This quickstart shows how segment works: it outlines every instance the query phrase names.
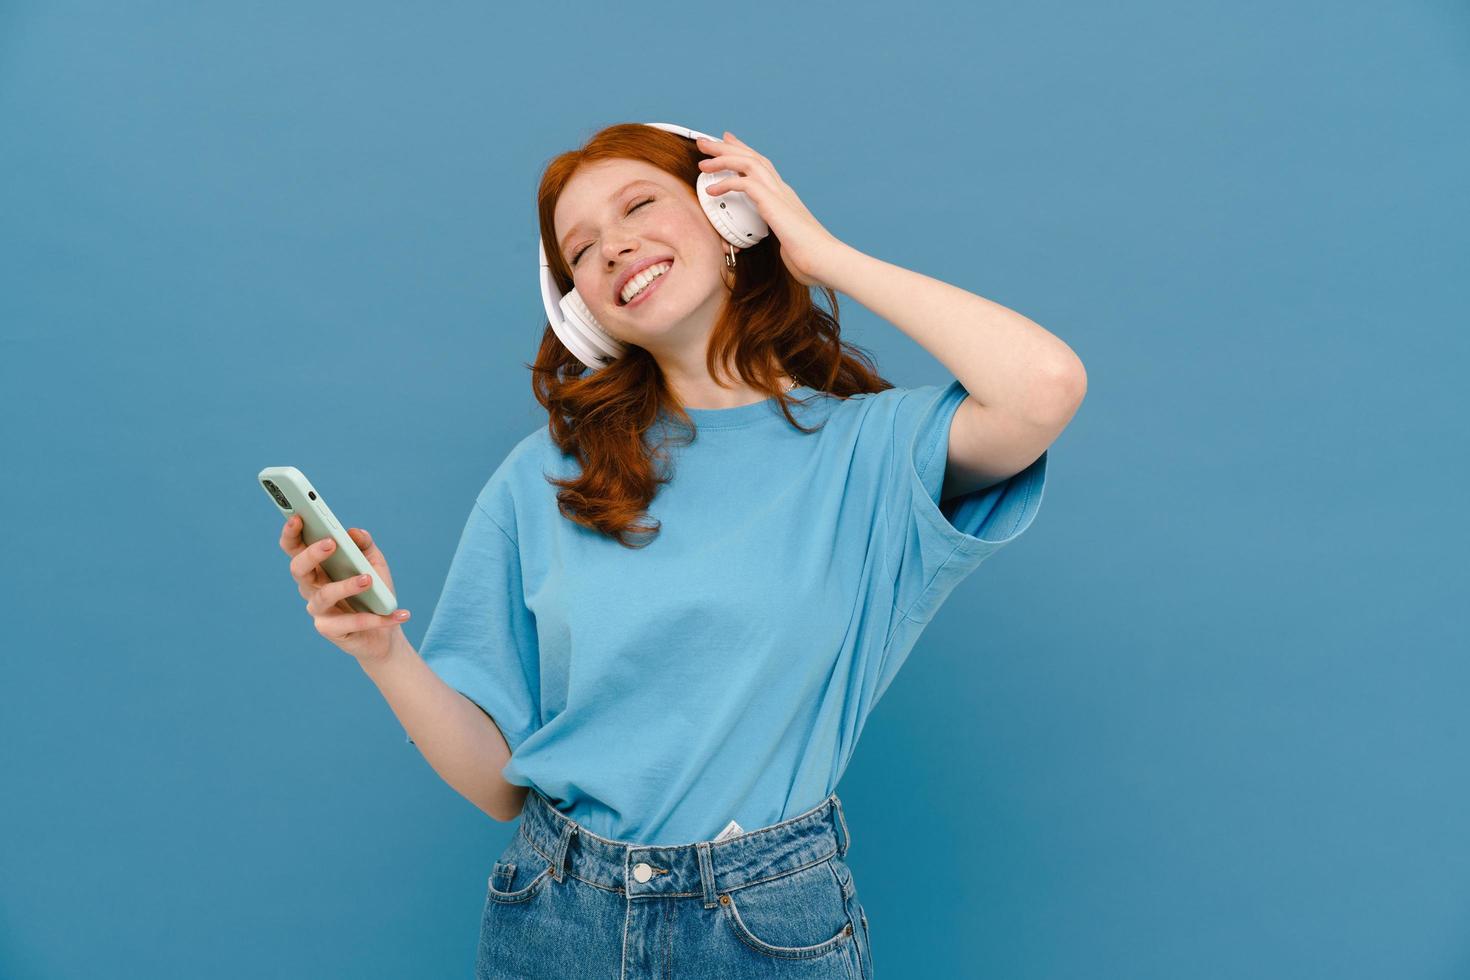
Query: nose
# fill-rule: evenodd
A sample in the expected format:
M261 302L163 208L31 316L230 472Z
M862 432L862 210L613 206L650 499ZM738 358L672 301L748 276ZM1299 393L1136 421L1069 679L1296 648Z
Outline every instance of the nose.
M634 245L630 242L619 245L610 242L606 253L610 263L618 256L634 251Z

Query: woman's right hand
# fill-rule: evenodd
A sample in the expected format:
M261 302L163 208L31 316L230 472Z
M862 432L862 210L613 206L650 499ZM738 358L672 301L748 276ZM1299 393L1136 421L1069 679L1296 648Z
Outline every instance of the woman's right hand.
M357 611L346 602L347 597L367 590L371 583L360 583L360 575L334 583L319 566L336 546L330 537L307 546L302 539L302 525L299 515L292 515L283 528L279 545L291 558L289 568L319 634L361 662L385 658L402 632L400 624L408 618L408 610L400 609L387 616ZM353 528L347 532L389 590L395 592L386 560L366 530Z

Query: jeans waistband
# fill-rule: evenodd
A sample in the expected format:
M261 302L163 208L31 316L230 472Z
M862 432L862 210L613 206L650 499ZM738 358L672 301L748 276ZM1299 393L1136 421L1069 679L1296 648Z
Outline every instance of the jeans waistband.
M549 864L552 878L560 883L568 874L590 884L625 893L630 898L701 897L706 908L717 906L719 893L766 881L847 853L850 839L840 801L834 792L815 807L779 823L741 833L718 842L699 842L681 845L646 845L600 837L566 816L534 787L529 787L518 831Z

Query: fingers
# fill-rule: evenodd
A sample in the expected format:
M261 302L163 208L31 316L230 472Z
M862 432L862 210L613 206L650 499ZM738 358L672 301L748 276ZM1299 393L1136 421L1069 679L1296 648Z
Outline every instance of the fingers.
M357 528L349 528L348 533L370 563L377 567L383 563L382 553L378 550L371 536L365 529Z
M306 609L319 634L334 641L354 633L400 625L411 617L407 609L399 609L388 615L341 610L350 596L369 590L373 583L374 573L363 573L338 582L329 581L319 567L321 562L335 550L335 543L329 536L308 546L302 539L302 522L299 515L292 515L283 526L280 538L280 548L291 556L290 573L299 585L301 595L307 599ZM365 529L353 528L347 532L391 590L384 558Z
M724 135L724 140L713 140L699 139L695 142L705 153L717 153L723 150L732 150L740 152L757 161L773 171L775 166L764 156L756 151L733 134L727 131Z
M733 134L727 131L724 135L726 142L733 144L747 152L760 162L769 168L774 171L774 166L768 158L756 151Z
M366 573L336 582L330 582L315 590L306 606L307 612L314 617L319 616L335 607L349 596L369 590L372 584L370 573Z
M698 167L703 171L714 173L723 170L732 170L743 175L745 167L738 165L739 161L746 159L728 154L722 154L718 156L708 157L698 161Z
M280 546L288 555L295 556L304 546L301 540L302 532L301 518L297 515L292 515L284 524L280 538Z
M329 537L316 542L309 547L303 546L295 554L290 563L290 573L297 582L304 587L311 585L313 581L313 574L321 562L335 550L335 542Z
M713 173L723 170L730 170L742 176L747 175L757 168L752 165L759 162L749 155L725 153L717 156L708 157L697 162L701 170Z
M346 635L372 629L379 629L399 625L408 618L407 611L399 610L403 614L400 619L397 612L390 616L381 616L370 613L353 613L314 617L314 623L319 634L329 639L340 638Z
M381 580L390 591L394 590L392 575L388 568L386 559L381 550L377 548L371 536L365 529L357 528L350 528L349 534L362 552Z
M318 603L318 608L307 607L314 617L331 608L348 596L369 589L373 583L369 580L356 587L357 577L333 583L319 565L336 550L336 543L329 536L308 546L302 539L302 523L299 515L292 515L283 528L280 540L281 549L292 556L289 568L303 598ZM377 577L392 592L393 586L385 558L366 529L350 528L347 533L370 563Z
M733 183L738 180L762 180L775 187L785 187L784 183L774 169L767 164L754 160L749 156L728 154L701 160L698 164L701 171L713 174L728 170L731 174L706 185L706 193L714 194L733 189L745 190L745 186Z
M341 581L331 583L316 590L307 604L306 608L320 634L329 637L339 637L364 630L396 625L406 622L411 614L407 609L398 609L388 615L380 615L368 612L334 612L349 596L368 590L372 584L370 572Z

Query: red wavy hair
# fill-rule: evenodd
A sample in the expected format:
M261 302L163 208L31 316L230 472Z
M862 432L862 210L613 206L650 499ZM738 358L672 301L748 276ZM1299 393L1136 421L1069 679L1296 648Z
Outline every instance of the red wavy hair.
M530 364L534 396L548 410L550 435L562 452L580 460L581 474L566 480L547 478L557 488L558 509L565 517L633 548L650 542L659 522L637 524L661 485L672 479L671 472L656 473L654 462L669 462L662 446L650 447L643 437L663 410L694 439L695 426L667 384L654 357L633 343L614 362L592 373L560 340L547 321L534 364ZM739 252L733 285L716 321L707 349L707 366L713 379L717 362L750 386L776 398L788 422L799 431L811 433L792 417L789 398L777 383L782 373L813 389L840 397L889 389L866 350L841 340L836 293L822 286L831 314L814 304L810 288L797 281L781 261L779 240L773 230L764 240ZM703 154L691 139L642 124L621 122L598 131L579 148L554 157L544 171L538 191L537 206L542 242L556 242L553 213L561 192L582 166L620 157L649 163L684 181L693 197ZM556 247L546 249L552 274L563 295L574 287L571 270Z

